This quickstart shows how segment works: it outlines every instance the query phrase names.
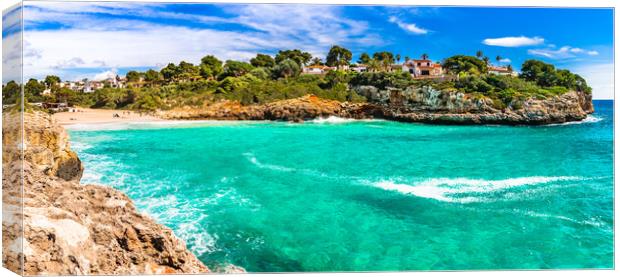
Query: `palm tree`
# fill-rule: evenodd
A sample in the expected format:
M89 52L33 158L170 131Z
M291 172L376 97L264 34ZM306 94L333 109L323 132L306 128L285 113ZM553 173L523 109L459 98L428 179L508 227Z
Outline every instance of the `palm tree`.
M498 55L497 54L496 58L495 58L498 63L502 60L502 57Z
M397 62L400 63L401 55L399 54L397 54L396 57Z
M490 60L486 55L483 59L484 62L488 65Z
M427 55L429 54L424 53L421 55L421 59L423 60L427 60L429 56Z
M476 57L480 59L481 58L482 58L484 54L483 53L481 50L478 50L476 53Z
M405 56L405 62L407 62L411 59L410 58L409 56Z
M312 59L311 65L321 65L323 64L321 58L317 57L316 57Z
M370 59L367 65L368 70L372 72L376 72L380 70L382 67L382 62L374 58L372 59Z
M513 70L512 65L509 64L507 67L507 70L510 72L514 71Z

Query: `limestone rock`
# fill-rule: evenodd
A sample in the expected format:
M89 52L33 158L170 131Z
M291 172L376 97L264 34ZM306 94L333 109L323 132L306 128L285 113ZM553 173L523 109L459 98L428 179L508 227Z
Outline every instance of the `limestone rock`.
M375 89L364 86L355 89L358 93L366 97L376 106L374 110L379 112L373 116L392 120L408 122L417 122L441 124L494 124L517 125L539 125L583 120L593 111L592 96L583 92L571 91L561 95L544 99L528 99L517 105L511 105L502 110L493 107L492 101L487 98L479 98L459 92L449 91L439 91L429 87L409 87L403 90L390 88L383 90Z
M133 203L126 195L110 187L95 185L82 185L78 182L84 169L75 152L70 151L67 133L45 113L24 113L24 142L26 146L23 157L21 157L19 114L3 114L3 129L3 262L10 270L27 275L69 275L150 274L203 273L210 271L186 247L183 241L177 238L170 229L157 223L147 216L138 212Z

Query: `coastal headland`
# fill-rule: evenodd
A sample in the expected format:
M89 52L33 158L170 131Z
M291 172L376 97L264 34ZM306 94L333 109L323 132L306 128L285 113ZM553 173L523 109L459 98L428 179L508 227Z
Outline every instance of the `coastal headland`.
M237 102L223 101L198 108L188 107L159 112L158 116L165 119L205 119L228 120L279 120L296 122L330 116L359 119L377 118L405 122L414 122L438 124L458 124L462 125L479 124L532 125L552 124L583 120L594 111L590 95L574 91L547 99L528 99L518 108L497 109L489 102L460 93L444 94L440 98L435 95L442 95L431 89L409 90L379 90L373 87L360 88L371 98L377 98L373 103L354 103L323 99L312 95L260 105L244 106Z

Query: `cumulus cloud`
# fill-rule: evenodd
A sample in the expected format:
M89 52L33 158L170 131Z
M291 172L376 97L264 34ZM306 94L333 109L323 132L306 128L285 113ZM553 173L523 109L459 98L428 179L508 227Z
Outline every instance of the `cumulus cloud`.
M528 46L539 45L544 43L544 39L540 37L533 37L520 36L516 37L510 37L490 38L484 39L481 43L492 46L509 47L517 47Z
M164 6L144 3L90 3L82 2L58 3L30 2L26 8L27 16L26 28L30 28L24 37L28 50L40 56L25 59L25 74L37 78L50 74L68 75L67 70L76 69L100 69L138 67L154 67L171 62L177 63L182 60L197 63L203 55L211 54L223 59L248 60L257 53L274 53L281 49L303 49L314 55L324 55L331 45L339 44L352 49L383 44L381 37L370 30L367 21L349 19L341 15L341 7L322 5L309 7L305 5L233 5L219 6L227 16L207 16L185 13L174 13ZM64 27L54 29L37 27L44 23L53 23ZM235 28L215 28L215 24L235 24Z
M527 53L531 55L544 57L552 59L564 59L577 57L579 55L598 55L598 52L593 50L585 50L585 49L568 46L563 46L562 48L556 49L550 47L543 49L529 49Z
M417 26L416 24L412 23L407 23L401 20L395 16L391 16L390 18L389 16L389 22L394 23L402 29L408 32L419 35L426 34L429 32L428 30Z
M117 76L118 72L119 71L115 68L113 68L113 69L101 72L94 75L94 76L90 79L99 81L104 80L109 78L113 78Z
M512 61L508 58L502 58L504 59L500 59L499 62L502 63L509 63Z

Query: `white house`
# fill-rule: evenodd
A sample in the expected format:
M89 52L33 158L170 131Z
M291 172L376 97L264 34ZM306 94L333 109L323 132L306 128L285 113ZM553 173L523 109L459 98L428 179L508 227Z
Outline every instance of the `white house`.
M117 75L114 77L110 77L104 80L103 82L110 85L110 87L115 88L124 88L126 85L126 79L121 77Z
M82 82L66 81L59 84L59 87L63 88L67 88L77 92L82 91L83 91L84 87L84 83Z
M409 60L402 64L402 72L408 72L415 78L425 78L442 77L444 73L440 63L436 63L427 59L422 59L418 60L414 59L413 60Z
M363 72L367 72L368 70L367 65L363 64L357 64L352 66L348 68L352 71L354 71L359 73Z
M86 93L91 93L99 89L101 89L104 87L104 83L99 81L86 81L84 85L83 92Z
M517 72L516 72L512 70L507 67L497 66L489 66L487 71L489 75L490 74L496 75L511 76L518 76Z
M311 65L309 66L304 66L302 69L302 74L324 74L331 70L335 70L337 69L336 67L332 67L321 65Z

